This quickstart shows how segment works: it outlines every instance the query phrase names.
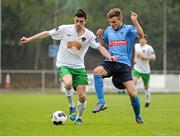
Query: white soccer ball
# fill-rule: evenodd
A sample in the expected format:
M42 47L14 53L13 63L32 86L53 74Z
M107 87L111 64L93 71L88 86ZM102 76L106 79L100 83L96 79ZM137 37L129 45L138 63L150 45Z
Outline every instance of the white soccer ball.
M57 111L53 113L51 117L51 120L54 125L64 125L66 123L67 119L67 114L66 116L65 112L61 111Z

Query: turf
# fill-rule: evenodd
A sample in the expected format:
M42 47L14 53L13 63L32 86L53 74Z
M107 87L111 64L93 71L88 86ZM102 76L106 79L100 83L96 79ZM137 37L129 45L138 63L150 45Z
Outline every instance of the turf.
M56 136L127 136L166 136L173 135L180 136L180 94L152 94L152 102L150 108L144 108L144 94L140 95L141 101L141 105L142 115L145 121L145 125L137 125L135 121L133 112L128 95L112 94L106 95L106 100L108 104L108 109L100 113L94 114L90 111L96 106L96 96L91 94L87 95L87 108L84 114L83 119L84 125L75 125L72 121L68 120L66 124L62 126L56 126L51 123L50 117L53 112L57 110L64 110L68 115L68 105L65 96L62 94L43 94L33 93L29 94L25 93L0 93L0 136Z

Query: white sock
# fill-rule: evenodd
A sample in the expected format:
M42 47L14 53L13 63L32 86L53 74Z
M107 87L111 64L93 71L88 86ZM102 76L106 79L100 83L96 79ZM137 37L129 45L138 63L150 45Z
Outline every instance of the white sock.
M78 101L78 106L77 104L78 108L78 112L77 117L80 118L81 118L84 111L85 110L87 101L83 102Z
M72 87L70 90L67 90L66 88L65 94L66 96L70 107L75 107L75 104L73 99L73 95L74 91Z
M150 103L150 93L149 89L145 89L145 91L146 103Z

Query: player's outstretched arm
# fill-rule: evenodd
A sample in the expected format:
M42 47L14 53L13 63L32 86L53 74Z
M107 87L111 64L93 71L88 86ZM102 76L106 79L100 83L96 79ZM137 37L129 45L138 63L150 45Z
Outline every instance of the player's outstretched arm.
M139 38L143 38L144 37L144 33L142 28L139 23L137 19L138 17L138 15L133 11L131 11L131 19L137 30L139 37Z
M50 35L48 31L44 31L28 38L26 37L22 37L20 40L21 43L27 43L37 40L43 39L49 36Z
M111 56L107 50L107 49L100 45L99 47L98 45L98 48L102 55L109 59L109 61L116 61L117 59L117 57L113 56Z
M97 36L101 45L105 47L105 43L102 37L104 32L104 30L102 29L98 29L97 32Z

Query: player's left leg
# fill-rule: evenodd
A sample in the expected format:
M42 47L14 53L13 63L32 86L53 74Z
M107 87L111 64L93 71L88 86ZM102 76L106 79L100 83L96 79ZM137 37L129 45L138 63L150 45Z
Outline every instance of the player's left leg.
M77 111L78 109L77 117L75 121L76 124L80 124L84 123L82 121L82 116L84 111L86 107L86 85L88 85L88 78L86 72L84 68L79 68L81 69L75 69L72 71L73 75L73 87L77 88L76 89L76 91L78 96Z
M134 84L133 80L129 80L131 81L127 81L123 83L126 88L131 100L131 102L135 115L136 122L139 124L144 124L144 122L142 118L141 119L140 110L140 100L136 90Z
M77 92L78 96L78 104L77 102L78 112L77 117L75 123L78 124L82 124L83 123L82 118L83 113L86 107L86 101L87 103L86 98L86 86L84 85L80 85L76 87Z
M107 75L107 71L105 70L103 66L99 66L95 68L93 72L94 74L94 84L95 90L98 100L97 106L91 111L94 113L96 113L101 111L107 109L107 107L105 103L104 95L104 91L103 87L104 89L103 84L104 86L103 81L103 76L106 76Z
M149 107L150 103L150 93L149 86L150 74L143 74L142 78L144 83L145 95L146 100L145 103L145 107Z

